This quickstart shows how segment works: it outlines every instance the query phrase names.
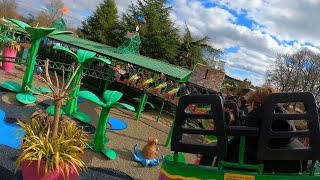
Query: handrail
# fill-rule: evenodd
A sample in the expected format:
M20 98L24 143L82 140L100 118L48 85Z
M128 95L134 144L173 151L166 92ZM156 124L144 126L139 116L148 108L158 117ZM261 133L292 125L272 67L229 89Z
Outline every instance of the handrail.
M87 76L103 80L110 81L114 81L114 75L112 72L112 74L107 72L99 71L94 69L88 68L84 68L84 72L85 76ZM61 62L50 61L49 64L49 69L59 70L67 72L72 72L72 68L70 68L76 64L72 63L74 64L61 63ZM14 58L10 57L1 57L0 60L0 62L10 62L16 64L22 65L27 63L28 60L24 58L20 58L18 57ZM36 61L36 65L44 67L45 65L45 60L37 59ZM8 58L15 59L15 61L10 61L2 59L4 58Z

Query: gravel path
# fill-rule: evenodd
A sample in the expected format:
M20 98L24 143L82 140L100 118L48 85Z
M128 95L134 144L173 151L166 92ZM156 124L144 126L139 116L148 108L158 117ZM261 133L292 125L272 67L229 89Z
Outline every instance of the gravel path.
M158 177L161 165L156 167L144 167L134 160L131 153L135 144L137 144L140 150L146 143L149 137L154 137L159 139L160 145L159 144L161 154L167 155L172 153L169 148L164 147L169 127L155 121L152 115L143 113L139 121L135 121L135 112L131 112L123 109L112 109L110 116L121 119L128 124L128 128L121 131L107 131L107 137L111 139L106 145L107 148L111 148L115 150L117 154L117 158L114 160L110 160L100 153L95 153L90 150L86 150L84 157L85 162L89 168L89 170L81 173L80 179L129 179L131 178L139 180L156 180ZM7 121L14 119L26 120L34 110L43 109L53 103L40 96L37 96L37 102L33 104L25 106L22 105L17 102L13 93L4 92L0 89L0 108L5 109L8 118ZM21 179L21 172L18 171L17 174L13 174L14 170L14 161L19 155L19 150L15 150L5 146L0 145L0 175L1 179ZM101 111L101 108L92 102L86 101L80 104L80 111L88 113L91 117L91 125L96 126L99 115ZM9 80L21 83L23 73L17 69L13 74L6 74L0 69L0 82ZM187 162L193 162L196 156L191 154L186 154ZM36 80L34 80L34 86L39 87L45 87L43 84ZM165 120L166 122L170 121L166 115ZM164 119L160 119L160 123L164 121ZM94 137L90 134L90 138Z

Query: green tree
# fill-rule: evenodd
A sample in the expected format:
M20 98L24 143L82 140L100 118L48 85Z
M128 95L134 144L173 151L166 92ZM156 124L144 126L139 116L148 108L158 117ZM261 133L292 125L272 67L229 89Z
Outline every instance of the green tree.
M210 37L206 36L198 40L194 37L192 35L187 25L186 24L184 39L183 37L183 41L179 50L178 61L179 65L189 69L192 69L197 62L204 63L205 63L205 54L207 54L207 56L217 56L223 53L220 49L215 48L209 44L209 38Z
M178 52L179 44L179 36L178 29L174 27L174 25L169 16L172 9L172 7L168 7L165 0L139 0L136 5L131 4L128 9L128 13L123 15L121 23L122 32L131 32L135 30L136 23L134 17L141 16L145 18L146 22L147 23L143 24L139 31L142 43L140 49L140 54L157 59L161 59L165 61L173 64L177 64L176 57Z
M81 37L98 42L109 45L114 46L118 46L119 44L119 40L117 39L119 30L119 25L117 13L117 9L114 0L104 0L97 8L93 15L83 22L82 23L83 27L78 30L78 35Z

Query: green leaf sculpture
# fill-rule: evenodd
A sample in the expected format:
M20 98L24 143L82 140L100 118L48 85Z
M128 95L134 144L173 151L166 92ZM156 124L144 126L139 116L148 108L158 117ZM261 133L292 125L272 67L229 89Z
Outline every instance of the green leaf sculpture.
M103 97L103 101L98 98L94 93L84 90L86 91L80 91L78 94L79 97L89 100L101 106L102 108L99 119L93 143L88 143L87 145L95 152L101 152L111 159L115 159L116 157L116 153L111 149L106 149L104 148L104 144L110 140L106 137L106 133L108 121L108 117L111 109L114 108L125 108L135 112L135 108L127 104L116 102L120 100L123 94L121 92L108 90L104 92Z
M30 54L25 72L23 78L22 82L22 86L17 91L17 87L16 82L8 81L0 83L0 86L11 91L17 92L18 94L16 96L17 100L21 102L21 103L28 104L33 103L36 101L36 97L29 91L25 90L27 86L32 89L33 88L32 84L33 80L34 68L36 64L36 56L38 52L39 46L42 39L48 36L60 34L72 34L72 32L68 31L58 31L54 28L32 27L27 24L27 23L14 19L8 19L8 20L22 29L22 31L32 37L32 41L30 50Z
M107 64L111 64L111 61L107 59L93 57L97 54L94 52L88 51L86 50L78 49L76 53L73 52L67 48L66 48L62 46L54 46L53 48L58 51L62 51L70 55L76 62L80 64L80 68L75 76L73 81L71 85L72 88L75 88L70 94L70 97L76 97L80 89L80 87L76 87L80 82L81 84L81 78L83 74L84 67L90 63L93 62L98 61L103 62ZM83 122L87 122L87 124L90 120L90 116L84 113L77 112L77 99L73 98L73 99L68 100L64 109L64 113L68 116L71 116ZM51 114L50 111L46 111ZM52 107L48 107L51 108L52 110Z

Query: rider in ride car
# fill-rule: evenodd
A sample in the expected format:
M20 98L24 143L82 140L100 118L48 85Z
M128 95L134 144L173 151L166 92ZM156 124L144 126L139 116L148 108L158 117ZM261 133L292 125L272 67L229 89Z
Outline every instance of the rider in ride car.
M300 161L261 161L257 159L258 137L246 137L245 158L245 163L250 164L258 164L263 163L265 171L288 172L295 172L301 169L305 169L306 163L301 164ZM249 110L246 120L243 125L245 126L261 128L262 122L264 118L264 98L270 94L276 92L275 88L269 87L263 87L251 92L246 95L246 99L249 106L248 108ZM238 162L239 148L239 137L236 137L228 142L227 146L227 156L226 161L234 162ZM295 127L292 121L275 121L272 126L273 131L296 131ZM270 139L269 146L273 148L279 148L284 147L291 142L291 138L279 138L275 139ZM200 165L204 165L211 166L214 158L216 155L212 154L208 155L208 154L203 156L200 162ZM286 109L278 105L274 108L276 113L286 113Z

